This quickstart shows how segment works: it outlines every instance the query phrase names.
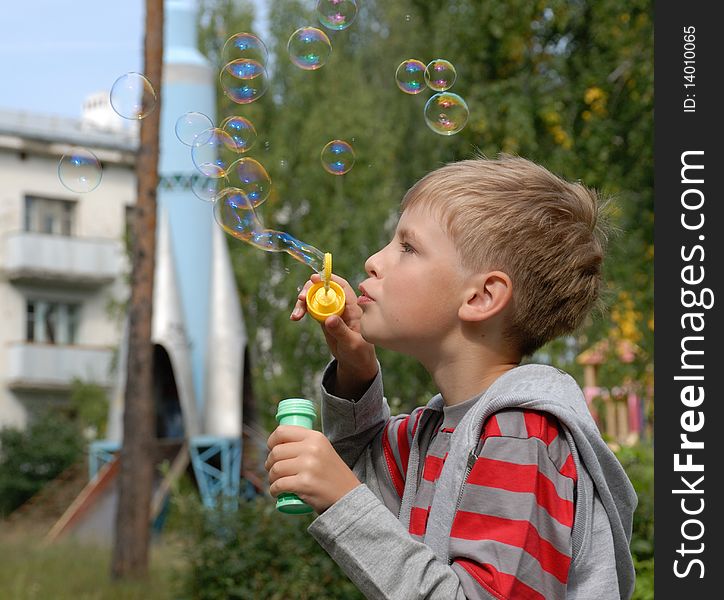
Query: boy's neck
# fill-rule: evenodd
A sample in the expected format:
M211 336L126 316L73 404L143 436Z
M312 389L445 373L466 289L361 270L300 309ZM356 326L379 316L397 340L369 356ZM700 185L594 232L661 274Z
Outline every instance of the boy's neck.
M486 390L499 377L506 372L519 365L519 361L509 360L503 360L499 357L487 356L483 353L470 353L442 358L434 363L425 365L442 396L446 406L452 406L470 399Z

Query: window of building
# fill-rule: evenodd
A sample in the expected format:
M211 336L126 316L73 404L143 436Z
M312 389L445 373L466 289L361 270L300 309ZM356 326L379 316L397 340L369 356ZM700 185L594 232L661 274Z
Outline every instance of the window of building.
M75 202L65 200L45 198L27 195L25 199L25 231L32 232L59 235L70 236L74 234L75 226Z
M77 334L80 318L80 304L38 300L28 300L26 306L26 341L31 342L68 345L77 343Z

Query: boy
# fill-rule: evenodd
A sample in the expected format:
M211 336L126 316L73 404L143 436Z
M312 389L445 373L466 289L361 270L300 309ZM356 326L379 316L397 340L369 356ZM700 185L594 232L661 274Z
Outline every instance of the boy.
M322 328L334 358L322 381L322 419L326 435L296 427L278 427L269 438L270 493L295 492L320 514L308 530L368 598L393 599L629 599L634 587L634 574L629 546L636 495L621 466L601 438L576 382L562 371L545 365L518 365L522 359L553 338L575 330L594 304L599 292L604 240L598 224L597 198L584 185L565 182L538 165L521 158L504 156L496 160L478 159L449 164L423 177L403 198L399 223L391 243L367 260L359 299L345 280L335 277L348 296L344 314L328 318ZM418 359L432 376L441 393L409 415L390 416L373 345L406 353ZM291 318L298 321L305 314L304 301L310 280L300 294Z

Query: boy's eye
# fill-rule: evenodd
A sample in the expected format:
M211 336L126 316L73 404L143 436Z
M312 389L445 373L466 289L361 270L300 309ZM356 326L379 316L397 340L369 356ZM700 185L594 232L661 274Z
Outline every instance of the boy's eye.
M405 242L400 242L401 248L401 252L406 253L414 253L415 251L413 247L409 244Z

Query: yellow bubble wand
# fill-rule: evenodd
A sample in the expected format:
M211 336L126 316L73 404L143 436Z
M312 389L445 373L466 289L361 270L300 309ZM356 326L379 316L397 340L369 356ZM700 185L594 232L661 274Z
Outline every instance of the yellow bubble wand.
M308 291L306 297L307 308L310 315L316 320L323 323L329 316L342 314L345 307L345 295L343 290L340 285L331 280L332 272L332 257L331 253L325 253L324 258L324 267L321 274L322 280L312 285Z

